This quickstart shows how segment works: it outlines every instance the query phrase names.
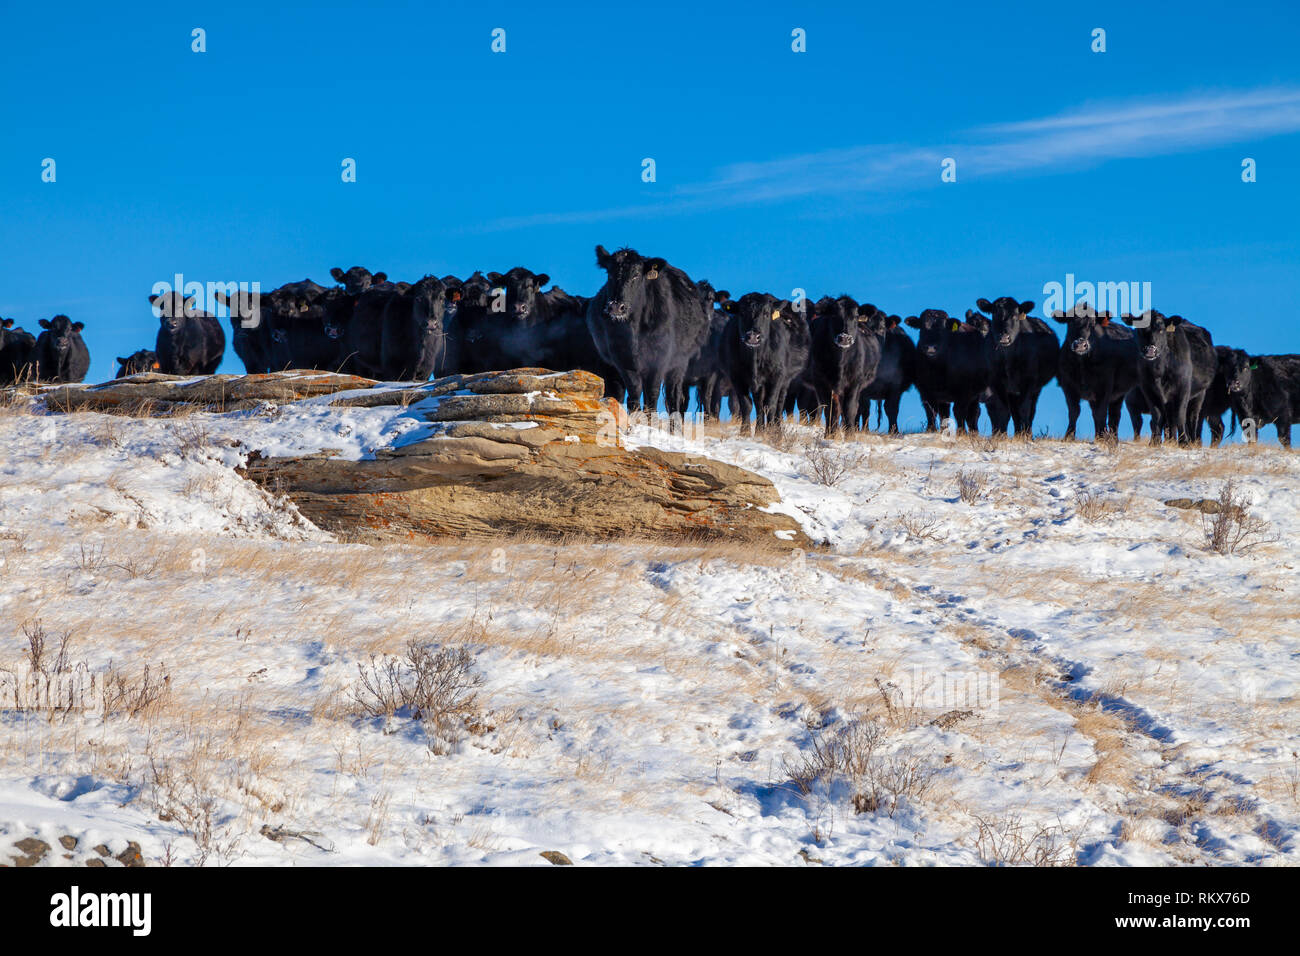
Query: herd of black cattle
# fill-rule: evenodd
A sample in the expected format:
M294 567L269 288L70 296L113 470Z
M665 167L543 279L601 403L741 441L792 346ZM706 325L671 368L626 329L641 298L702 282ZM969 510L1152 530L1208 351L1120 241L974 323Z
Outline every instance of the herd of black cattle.
M1255 355L1213 343L1208 329L1153 310L1117 321L1083 303L1051 317L1066 326L1063 346L1045 320L1029 315L1035 304L1008 297L981 300L960 319L933 308L905 320L845 295L812 301L754 292L735 298L657 258L596 246L597 264L608 278L595 297L572 296L526 268L398 283L360 267L333 270L334 288L303 279L260 295L216 293L220 307L230 310L231 344L249 374L295 368L339 370L386 381L427 380L430 376L525 367L589 370L605 379L607 392L634 410L657 407L661 395L670 414L686 413L693 389L699 409L717 418L726 396L735 415L769 426L785 415L823 416L827 427L866 428L872 400L896 433L900 396L916 386L930 431L950 421L957 429L976 431L982 405L995 432L1031 435L1040 391L1055 377L1064 393L1070 415L1066 436L1073 438L1083 399L1090 403L1097 436L1116 435L1123 407L1140 436L1143 414L1151 416L1151 439L1198 443L1207 422L1215 445L1223 438L1225 412L1257 427L1272 423L1283 446L1290 444L1290 425L1300 419L1300 355ZM161 323L154 348L119 359L119 377L149 371L186 375L214 373L224 356L226 337L220 320L177 292L149 296ZM42 321L39 338L0 319L0 386L19 381L80 382L90 366L79 323L61 315ZM915 344L902 325L919 331Z

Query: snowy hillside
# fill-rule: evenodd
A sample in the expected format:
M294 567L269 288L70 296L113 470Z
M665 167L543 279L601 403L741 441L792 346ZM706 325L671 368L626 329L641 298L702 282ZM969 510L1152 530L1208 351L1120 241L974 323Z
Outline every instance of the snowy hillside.
M409 408L334 409L312 401L251 411L141 420L93 413L46 415L36 403L0 408L0 855L30 836L50 846L41 864L79 864L138 842L147 864L547 863L552 850L579 864L1300 863L1300 623L1297 618L1300 457L1265 445L1186 450L908 435L826 442L810 428L763 440L716 424L690 439L641 423L627 441L699 453L767 475L818 548L542 541L517 539L369 547L334 539L234 471L249 453L365 455L419 428ZM23 682L43 636L43 673L93 690L66 714L32 706ZM1220 516L1165 503L1216 501L1230 478L1236 498Z

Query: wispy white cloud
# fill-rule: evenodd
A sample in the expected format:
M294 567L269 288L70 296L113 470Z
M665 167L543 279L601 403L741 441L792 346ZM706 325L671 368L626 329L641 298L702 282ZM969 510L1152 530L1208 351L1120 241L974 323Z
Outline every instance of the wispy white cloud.
M1062 172L1115 159L1165 155L1300 131L1300 88L1269 88L1245 91L1204 93L1172 100L1148 100L1096 105L1042 118L985 126L970 130L952 142L934 145L880 144L822 151L768 160L736 163L723 167L710 179L673 188L661 200L616 208L528 215L495 220L481 227L485 232L537 225L587 223L670 215L811 197L909 189L938 182L939 164L944 157L955 157L961 180L1033 171L1058 170Z

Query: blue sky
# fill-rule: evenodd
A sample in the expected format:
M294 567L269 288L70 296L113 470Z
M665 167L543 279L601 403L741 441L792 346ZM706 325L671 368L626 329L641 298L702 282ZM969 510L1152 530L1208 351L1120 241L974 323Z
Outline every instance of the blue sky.
M1300 7L1293 3L1077 4L657 4L248 4L6 5L0 9L0 90L0 314L28 327L60 311L86 323L94 380L112 377L114 356L152 345L156 324L146 299L153 284L182 272L189 280L260 281L264 288L358 263L400 278L527 265L576 293L593 294L602 282L592 247L632 245L732 291L843 293L905 315L932 306L960 314L980 296L1042 300L1045 282L1078 279L1151 282L1156 307L1207 325L1218 342L1263 352L1300 352ZM1065 409L1054 384L1046 393L1038 425L1063 430ZM192 28L207 30L207 53L190 52ZM940 182L942 158L957 160L957 183ZM342 158L357 159L358 182L341 182ZM1242 158L1257 160L1258 182L1241 182ZM491 53L491 30L506 29L506 53ZM790 51L793 28L807 31L807 53ZM40 181L44 157L56 159L57 183ZM655 158L657 182L641 182L642 158ZM1107 52L1091 52L1092 29L1106 29ZM904 408L904 424L921 421L914 394Z

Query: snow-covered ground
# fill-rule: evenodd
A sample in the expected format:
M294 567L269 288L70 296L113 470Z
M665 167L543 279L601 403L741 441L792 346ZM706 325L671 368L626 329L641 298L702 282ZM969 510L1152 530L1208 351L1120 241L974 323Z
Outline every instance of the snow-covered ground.
M45 864L83 863L100 843L115 854L135 840L150 864L547 863L539 854L557 850L578 864L1300 863L1300 624L1297 615L1300 456L1267 446L1188 450L904 435L825 443L809 428L764 441L718 425L688 439L642 423L628 441L699 452L768 475L818 548L643 543L559 544L525 539L374 548L334 540L233 470L251 452L295 454L329 448L353 458L424 433L411 408L331 409L313 401L246 412L141 420L89 413L45 416L37 406L0 409L0 669L0 760L0 856L30 835L51 845ZM360 676L411 646L468 651L476 700L438 721L408 709L368 718ZM31 634L44 632L51 659L68 634L67 668L102 700L105 673L116 703L62 714L14 704ZM1206 548L1205 516L1163 502L1216 497L1231 477L1260 525L1248 552L1224 556ZM57 837L78 839L66 859Z

